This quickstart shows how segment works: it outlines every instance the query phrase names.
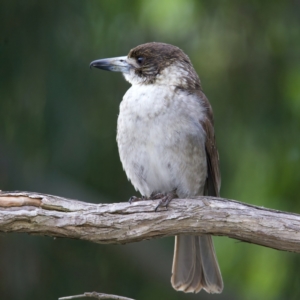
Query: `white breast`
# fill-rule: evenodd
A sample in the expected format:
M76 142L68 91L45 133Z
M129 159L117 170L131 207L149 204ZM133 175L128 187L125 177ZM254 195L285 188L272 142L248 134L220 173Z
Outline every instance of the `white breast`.
M178 197L184 197L202 194L207 172L205 148L205 133L199 122L203 117L203 109L198 98L181 91L176 91L173 86L161 85L148 85L138 84L132 86L125 95L120 105L120 113L118 119L117 139L120 157L125 171L135 188L140 191L142 195L149 196L154 192L169 192L177 188Z

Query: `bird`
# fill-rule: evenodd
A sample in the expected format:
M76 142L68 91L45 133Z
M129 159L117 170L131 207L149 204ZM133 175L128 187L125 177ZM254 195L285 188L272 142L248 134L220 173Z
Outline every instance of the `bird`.
M117 123L117 141L120 158L124 171L136 190L140 192L143 199L161 199L158 206L167 206L173 198L191 198L204 195L213 196L219 196L221 181L219 167L219 157L215 140L213 115L212 108L202 89L200 80L188 56L179 48L170 44L155 42L149 42L138 46L130 50L127 56L101 59L95 60L90 63L90 67L122 73L131 86L124 95L120 105ZM174 289L178 291L197 293L202 289L209 293L221 293L223 289L223 282L211 235L175 235L175 243L172 270L171 283Z

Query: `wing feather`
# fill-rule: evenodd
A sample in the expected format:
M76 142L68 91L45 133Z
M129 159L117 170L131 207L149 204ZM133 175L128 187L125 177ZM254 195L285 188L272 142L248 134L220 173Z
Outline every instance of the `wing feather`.
M207 160L207 178L205 186L205 195L214 196L220 196L221 177L219 167L219 156L218 151L216 145L214 129L214 125L212 109L205 95L201 92L201 97L202 104L206 110L205 118L202 120L200 122L206 134L206 140L205 145Z

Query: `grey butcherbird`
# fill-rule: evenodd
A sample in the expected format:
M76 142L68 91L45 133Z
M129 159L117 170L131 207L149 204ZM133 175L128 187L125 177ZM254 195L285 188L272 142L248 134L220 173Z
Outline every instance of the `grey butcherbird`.
M161 204L167 204L173 197L189 198L201 195L219 196L220 184L219 161L215 140L212 109L202 90L199 79L188 56L177 47L167 44L153 42L140 45L130 51L128 56L96 60L92 62L90 66L106 70L122 72L125 78L132 85L124 96L120 106L120 113L118 118L117 139L120 157L122 164L127 176L134 186L145 198L157 198L157 194L163 197ZM176 290L187 292L199 292L202 288L210 293L220 293L223 288L223 282L215 253L211 236L207 235L196 236L178 235L175 239L175 247L171 283Z

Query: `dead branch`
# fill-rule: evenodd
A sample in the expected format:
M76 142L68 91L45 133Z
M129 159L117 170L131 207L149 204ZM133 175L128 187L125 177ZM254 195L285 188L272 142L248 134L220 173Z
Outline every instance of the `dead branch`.
M280 250L300 252L300 215L278 211L250 205L227 199L208 197L199 197L195 199L173 199L167 210L163 209L157 212L153 212L159 200L135 202L131 204L127 202L108 204L92 204L50 195L26 192L0 192L0 232L23 232L48 236L80 239L98 243L126 243L179 234L208 234L224 236Z
M57 300L66 300L82 298L87 297L99 299L105 299L122 300L134 300L134 299L121 296L114 295L101 293L93 292L85 292L84 294L71 296L63 297L62 297Z

